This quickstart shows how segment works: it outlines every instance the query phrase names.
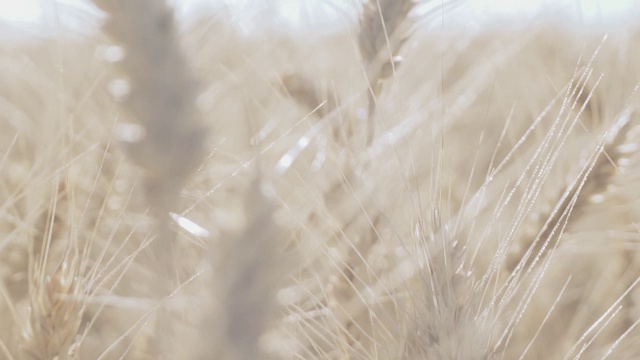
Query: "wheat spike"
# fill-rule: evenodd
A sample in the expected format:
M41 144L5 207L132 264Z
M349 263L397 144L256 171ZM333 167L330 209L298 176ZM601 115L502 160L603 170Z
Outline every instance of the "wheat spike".
M154 246L159 263L158 271L164 271L170 262L172 231L168 226L170 212L178 206L181 191L186 181L198 167L202 158L204 141L206 132L199 122L195 104L197 84L190 72L176 38L172 11L164 1L147 1L97 0L96 4L109 15L103 29L114 41L122 55L115 59L124 79L120 80L124 89L122 94L115 94L123 98L124 107L132 116L137 125L122 125L121 130L128 154L146 173L145 186L150 207L157 222L158 238Z
M412 24L409 14L415 5L414 0L402 0L398 1L388 0L370 0L365 3L360 18L360 26L357 41L369 86L368 92L368 131L366 144L370 145L373 139L375 131L373 117L375 112L377 99L382 89L383 81L393 75L401 62L399 52L408 37L408 30Z
M396 57L408 37L407 24L410 24L409 14L415 5L412 0L393 1L389 0L372 0L365 3L360 20L360 30L358 34L358 45L373 94L378 96L380 89L379 82L391 76L399 62Z
M61 197L57 193L53 199L46 230L43 235L40 252L35 250L36 244L32 244L31 257L29 263L29 318L22 334L22 346L23 356L29 359L77 359L80 342L79 333L88 290L81 271L80 258L77 244L70 240L66 252L55 269L51 274L47 274L52 262L55 263L59 246L65 241L58 238L68 236L71 224L64 224L58 218L63 209L62 204L68 202L63 189ZM38 256L34 255L39 252Z

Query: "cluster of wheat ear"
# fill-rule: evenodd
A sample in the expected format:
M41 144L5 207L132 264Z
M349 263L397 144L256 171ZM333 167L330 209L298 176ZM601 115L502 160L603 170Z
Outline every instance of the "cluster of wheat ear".
M65 27L65 6L59 4L55 34L36 35L21 28L0 31L0 359L464 359L640 359L640 93L640 28L634 23L594 27L541 15L533 21L461 19L465 4L404 0L374 0L332 5L338 20L318 31L318 24L293 31L277 24L273 11L281 2L254 1L245 16L220 5L184 23L164 0L93 0L101 31L73 32Z

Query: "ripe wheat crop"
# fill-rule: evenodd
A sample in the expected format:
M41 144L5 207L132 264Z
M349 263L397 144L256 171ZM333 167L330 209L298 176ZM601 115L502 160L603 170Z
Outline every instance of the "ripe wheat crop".
M336 14L333 24L318 22L294 31L278 24L277 7L288 1L250 2L244 14L219 5L187 21L163 0L92 0L94 14L83 31L66 27L72 12L60 3L53 31L45 34L8 27L0 32L0 325L0 359L461 359L640 359L640 171L640 32L636 21L598 26L542 15L530 20L464 18L465 3L403 0L326 1Z

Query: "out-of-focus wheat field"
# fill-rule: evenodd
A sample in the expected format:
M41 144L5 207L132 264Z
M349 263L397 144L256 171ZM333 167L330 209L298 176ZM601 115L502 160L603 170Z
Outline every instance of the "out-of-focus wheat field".
M0 359L640 359L640 171L640 32L637 7L611 16L592 3L542 8L520 16L493 11L472 2L391 0L351 1L245 1L240 7L221 3L191 10L159 0L95 0L76 5L52 1L36 22L0 21Z

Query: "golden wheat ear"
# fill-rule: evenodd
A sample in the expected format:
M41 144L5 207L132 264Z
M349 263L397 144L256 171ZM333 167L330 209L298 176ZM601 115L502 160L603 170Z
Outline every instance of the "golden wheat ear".
M409 14L416 4L411 0L371 0L365 2L360 21L360 30L358 34L358 45L373 96L377 96L381 89L381 82L393 75L396 66L400 64L399 52L408 38L408 31L412 23Z

